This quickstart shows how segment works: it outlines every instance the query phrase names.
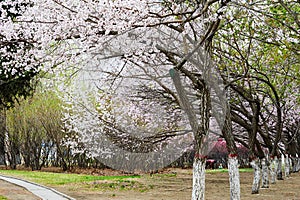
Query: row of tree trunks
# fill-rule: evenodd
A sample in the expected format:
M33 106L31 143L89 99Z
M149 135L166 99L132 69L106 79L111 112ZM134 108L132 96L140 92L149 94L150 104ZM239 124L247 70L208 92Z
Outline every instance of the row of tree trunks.
M269 180L271 184L276 184L276 179L279 180L283 180L283 161L284 163L284 174L287 179L289 177L291 172L298 172L300 169L300 159L297 157L292 158L292 159L287 155L284 156L284 162L282 159L281 154L279 157L275 156L276 157L270 157L270 160L266 159L269 157L261 158L263 159L256 158L251 161L251 165L254 171L253 174L254 175L252 189L252 194L258 194L259 192L260 184L262 189L263 188L269 188ZM269 176L270 173L270 178Z

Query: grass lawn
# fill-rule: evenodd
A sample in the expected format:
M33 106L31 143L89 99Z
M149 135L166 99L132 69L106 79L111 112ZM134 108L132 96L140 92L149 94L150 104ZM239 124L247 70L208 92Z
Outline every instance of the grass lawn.
M0 200L6 200L8 199L4 196L0 195Z
M228 169L222 168L224 169L208 169L207 168L206 173L221 173L225 172L228 173ZM251 168L240 168L239 171L240 173L245 172L253 172L253 169Z
M104 180L108 181L119 182L123 182L128 180L126 179L138 178L142 177L138 175L114 176L100 176L80 174L63 173L43 172L37 171L15 170L0 170L0 174L23 179L44 185L52 186L69 184L74 183L85 183ZM208 169L207 168L206 173L227 173L229 169ZM250 168L242 168L238 170L241 172L251 172L254 170ZM155 176L177 176L174 174L158 174Z
M119 190L136 190L142 192L148 191L153 189L153 184L157 183L156 181L152 184L148 183L150 179L154 180L159 181L167 179L172 180L176 180L176 173L153 174L153 176L149 176L149 174L140 175L125 175L101 176L81 174L64 173L44 172L38 171L16 170L0 170L0 174L9 176L19 178L30 181L43 185L56 188L62 187L67 188L68 191L96 191ZM207 174L227 173L229 169L215 169L213 170L206 170ZM252 169L246 168L241 168L239 172L252 172ZM190 173L186 174L192 178L192 170L186 170Z
M98 198L100 194L102 199L123 198L124 194L127 199L133 199L133 195L137 199L142 199L149 200L149 197L156 197L160 200L160 197L169 195L176 199L190 199L192 183L192 169L166 169L164 172L151 175L150 174L134 175L130 176L112 172L109 171L105 176L69 173L63 173L39 171L17 170L0 170L0 174L19 178L30 181L50 187L77 199L83 199L88 196L93 200ZM213 170L206 170L206 173L209 174L207 184L217 184L220 179L225 180L223 184L228 182L228 169L215 169ZM247 168L239 169L242 174L248 174L242 172L251 172L254 170ZM207 188L212 188L216 186L210 187Z
M124 180L131 178L139 178L141 177L137 175L129 176L97 176L80 174L60 173L44 172L34 171L12 170L0 170L0 174L23 179L37 183L50 186L61 185L73 183L82 183L95 181L100 180L109 180L118 182L122 182Z

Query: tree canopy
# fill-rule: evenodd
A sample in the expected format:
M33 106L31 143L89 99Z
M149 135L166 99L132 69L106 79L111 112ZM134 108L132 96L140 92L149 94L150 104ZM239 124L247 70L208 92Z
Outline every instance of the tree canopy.
M2 34L1 30L0 39L0 105L7 107L11 107L18 98L19 97L25 97L31 95L34 88L34 78L38 73L38 65L30 66L32 62L33 56L28 52L33 46L30 42L22 39L20 34L16 33L12 35L8 35ZM1 8L0 12L1 20L1 27L5 22L10 21L14 23L17 17L21 16L23 9L29 5L26 3L22 3L6 1L1 1Z
M106 1L86 0L72 0L60 1L36 0L23 5L16 1L1 1L1 19L0 52L2 69L0 73L1 101L9 105L16 96L30 94L30 83L39 70L50 73L60 97L65 103L63 120L67 134L76 132L92 151L91 156L113 157L120 162L112 164L126 164L129 159L127 155L119 158L123 149L136 153L139 149L143 153L154 153L144 159L153 160L158 156L164 164L166 156L158 152L165 152L166 146L174 147L170 157L193 146L195 147L196 185L201 185L201 170L211 143L209 139L225 138L230 149L231 158L235 158L235 140L251 150L251 160L266 159L266 150L273 156L277 156L291 148L289 144L296 144L299 137L299 23L300 2L293 0L263 1L255 0L251 1L217 0L204 1L192 0L188 1L122 0ZM193 196L201 193L200 198L205 198L202 189L193 191ZM182 147L178 142L188 143L189 147ZM76 146L77 142L69 138L72 145ZM135 164L142 160L135 157ZM122 147L120 151L113 151L118 147Z

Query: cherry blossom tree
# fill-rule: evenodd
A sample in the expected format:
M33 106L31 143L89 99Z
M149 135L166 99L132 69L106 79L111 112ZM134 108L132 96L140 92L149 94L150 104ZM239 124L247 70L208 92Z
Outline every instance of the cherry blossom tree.
M208 86L199 81L191 65L183 66L190 57L202 46L209 46L208 39L212 37L219 24L221 12L216 13L217 10L226 5L226 2L209 1L170 2L166 1L159 2L151 1L106 1L102 2L96 1L33 1L31 7L27 9L26 14L9 21L3 23L2 29L5 37L11 36L13 30L24 40L31 41L34 46L29 52L35 56L35 61L43 63L44 71L51 71L54 66L56 71L63 66L87 66L89 60L98 60L107 57L113 57L127 61L126 67L139 66L144 62L148 63L151 58L151 54L156 55L160 54L166 60L168 59L167 65L171 66L176 64L176 68L194 84L198 86L200 97L205 104L200 105L200 114L199 129L194 131L199 151L195 160L195 175L193 199L204 199L203 176L204 168L200 167L205 163L205 157L200 150L204 139L208 132L209 116L209 105ZM158 28L160 35L166 31L169 43L163 43L162 36L152 43L147 32L151 33ZM92 122L93 115L86 115L88 123L84 130L94 130L96 126ZM191 39L184 47L173 53L171 48L184 44L183 38L185 34L190 35L186 40ZM136 47L131 44L140 34L146 34L147 38L146 45L141 45L143 37L137 38ZM188 54L190 46L195 49ZM79 114L71 119L83 117ZM93 113L98 113L94 106ZM175 57L169 55L175 53ZM121 69L115 67L116 71ZM155 82L159 84L158 78ZM120 46L120 42L125 43ZM141 117L137 117L139 122ZM94 123L99 123L97 119ZM132 33L133 29L137 31Z
M12 34L5 34L3 30L6 28L1 26L14 20L18 17L22 15L23 10L27 5L26 3L18 2L12 3L9 1L2 1L1 4L0 18L1 20L0 49L0 105L3 106L8 107L12 106L15 101L17 97L30 95L33 88L32 82L33 78L37 75L38 71L38 66L36 62L33 62L33 55L28 51L32 46L31 42L27 40L23 40L21 34L17 32ZM33 63L31 66L30 63Z
M0 155L1 159L1 164L5 164L4 154L5 154L4 146L5 130L6 130L5 117L6 108L12 107L15 101L21 96L25 97L31 95L34 88L34 79L37 74L37 65L30 67L26 65L31 62L33 57L29 54L27 54L29 48L31 48L31 44L25 40L19 39L19 35L14 33L6 37L1 30L0 39L0 128L0 140L1 148ZM22 14L22 8L27 4L22 4L6 2L1 2L0 19L0 26L6 22L4 21L10 21L14 19Z
M264 132L260 130L262 101L264 96L255 95L262 83L265 95L274 83L265 81L270 75L259 74L270 66L276 66L271 62L277 55L263 55L264 50L273 50L269 45L285 52L292 52L297 56L297 34L298 19L293 9L294 1L278 1L274 7L273 2L250 1L166 1L135 1L129 0L103 1L91 0L61 1L29 0L27 1L1 1L1 37L4 42L17 41L30 44L30 48L22 48L15 54L5 50L2 54L15 58L13 62L22 63L26 72L34 70L37 66L42 65L41 71L52 73L55 78L62 79L64 72L66 78L75 77L75 83L66 87L66 82L61 82L62 97L68 103L64 120L69 131L80 133L82 139L92 151L91 156L104 155L108 157L121 152L112 153L106 142L125 148L126 141L133 145L128 150L135 154L137 150L147 152L151 149L154 154L152 158L156 156L155 152L164 152L164 146L175 146L182 140L185 145L189 140L192 132L195 143L196 155L194 161L193 190L192 199L204 199L205 181L204 166L208 149L209 129L214 124L209 113L216 115L214 120L227 142L231 154L232 168L238 180L236 149L232 135L232 122L234 112L227 112L229 107L224 101L224 91L220 86L214 64L211 59L212 54L216 55L216 60L225 82L248 102L248 108L251 113L249 126L254 128L249 133L249 148L256 153L255 148L262 148L257 132L266 141L271 141L262 136ZM276 150L282 131L280 99L272 96L276 96L273 89L270 98L277 111L277 138L272 147ZM11 13L17 5L23 15L8 19L4 7L9 5ZM231 199L240 199L238 185L236 181L232 186ZM14 68L10 66L5 68L8 74L12 74ZM127 133L137 133L143 137L133 137ZM216 110L222 113L223 119L217 117ZM71 137L67 142L71 145L76 145ZM128 157L124 156L121 160L125 162ZM181 147L175 152L181 154ZM264 57L262 65L259 57ZM163 155L161 162L165 162ZM288 60L292 62L291 55ZM241 89L240 94L236 88ZM221 107L216 106L216 101ZM27 6L21 6L25 2ZM172 150L172 156L176 156Z
M218 58L221 69L225 72L224 77L227 81L229 87L237 94L232 95L231 105L233 122L244 128L239 132L245 132L249 136L242 134L236 135L236 139L242 140L247 139L249 148L255 155L253 164L257 176L261 172L257 165L259 163L266 164L265 152L262 147L268 148L272 158L277 155L280 160L279 146L285 141L282 138L284 134L283 129L283 108L286 95L290 89L295 91L296 87L291 83L295 80L299 79L298 73L296 69L299 64L294 58L300 54L295 47L299 44L297 29L299 28L299 22L294 13L297 13L297 3L292 1L279 1L274 4L270 4L267 2L254 1L249 4L245 2L232 2L230 10L231 15L226 16L227 21L219 31L216 37L215 54ZM252 193L257 193L259 186L259 178L254 178ZM281 160L278 164L279 173L281 168ZM262 161L257 160L258 156ZM268 182L263 180L263 184ZM266 184L262 187L268 187Z

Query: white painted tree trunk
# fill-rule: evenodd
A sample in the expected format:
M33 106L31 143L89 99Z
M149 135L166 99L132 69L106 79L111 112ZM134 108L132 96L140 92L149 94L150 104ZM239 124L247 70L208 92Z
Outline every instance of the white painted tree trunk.
M296 157L292 157L292 173L295 173L296 171L297 161Z
M192 196L192 200L204 200L205 198L205 169L206 159L202 159L194 158L193 167L193 181Z
M255 159L251 161L252 168L254 169L254 175L252 189L252 194L257 194L259 193L260 181L260 173L261 175L259 164L259 159Z
M278 160L277 157L273 157L275 158L271 158L270 172L271 178L271 184L275 184L276 182L276 177L278 164Z
M298 156L297 158L296 161L297 159L296 166L296 172L299 172L300 168L300 158Z
M268 162L267 158L263 158L261 161L262 169L262 188L269 188L269 173L268 166Z
M237 156L232 157L230 156L229 155L228 162L228 170L229 174L230 190L230 200L240 200L240 179L238 165L238 161Z
M293 173L293 161L291 157L289 157L289 166L290 174Z
M282 171L282 158L281 157L283 156L279 155L278 159L278 163L276 164L278 164L277 171L277 180L283 180Z
M290 173L290 162L288 154L286 154L285 157L285 177L289 177Z

